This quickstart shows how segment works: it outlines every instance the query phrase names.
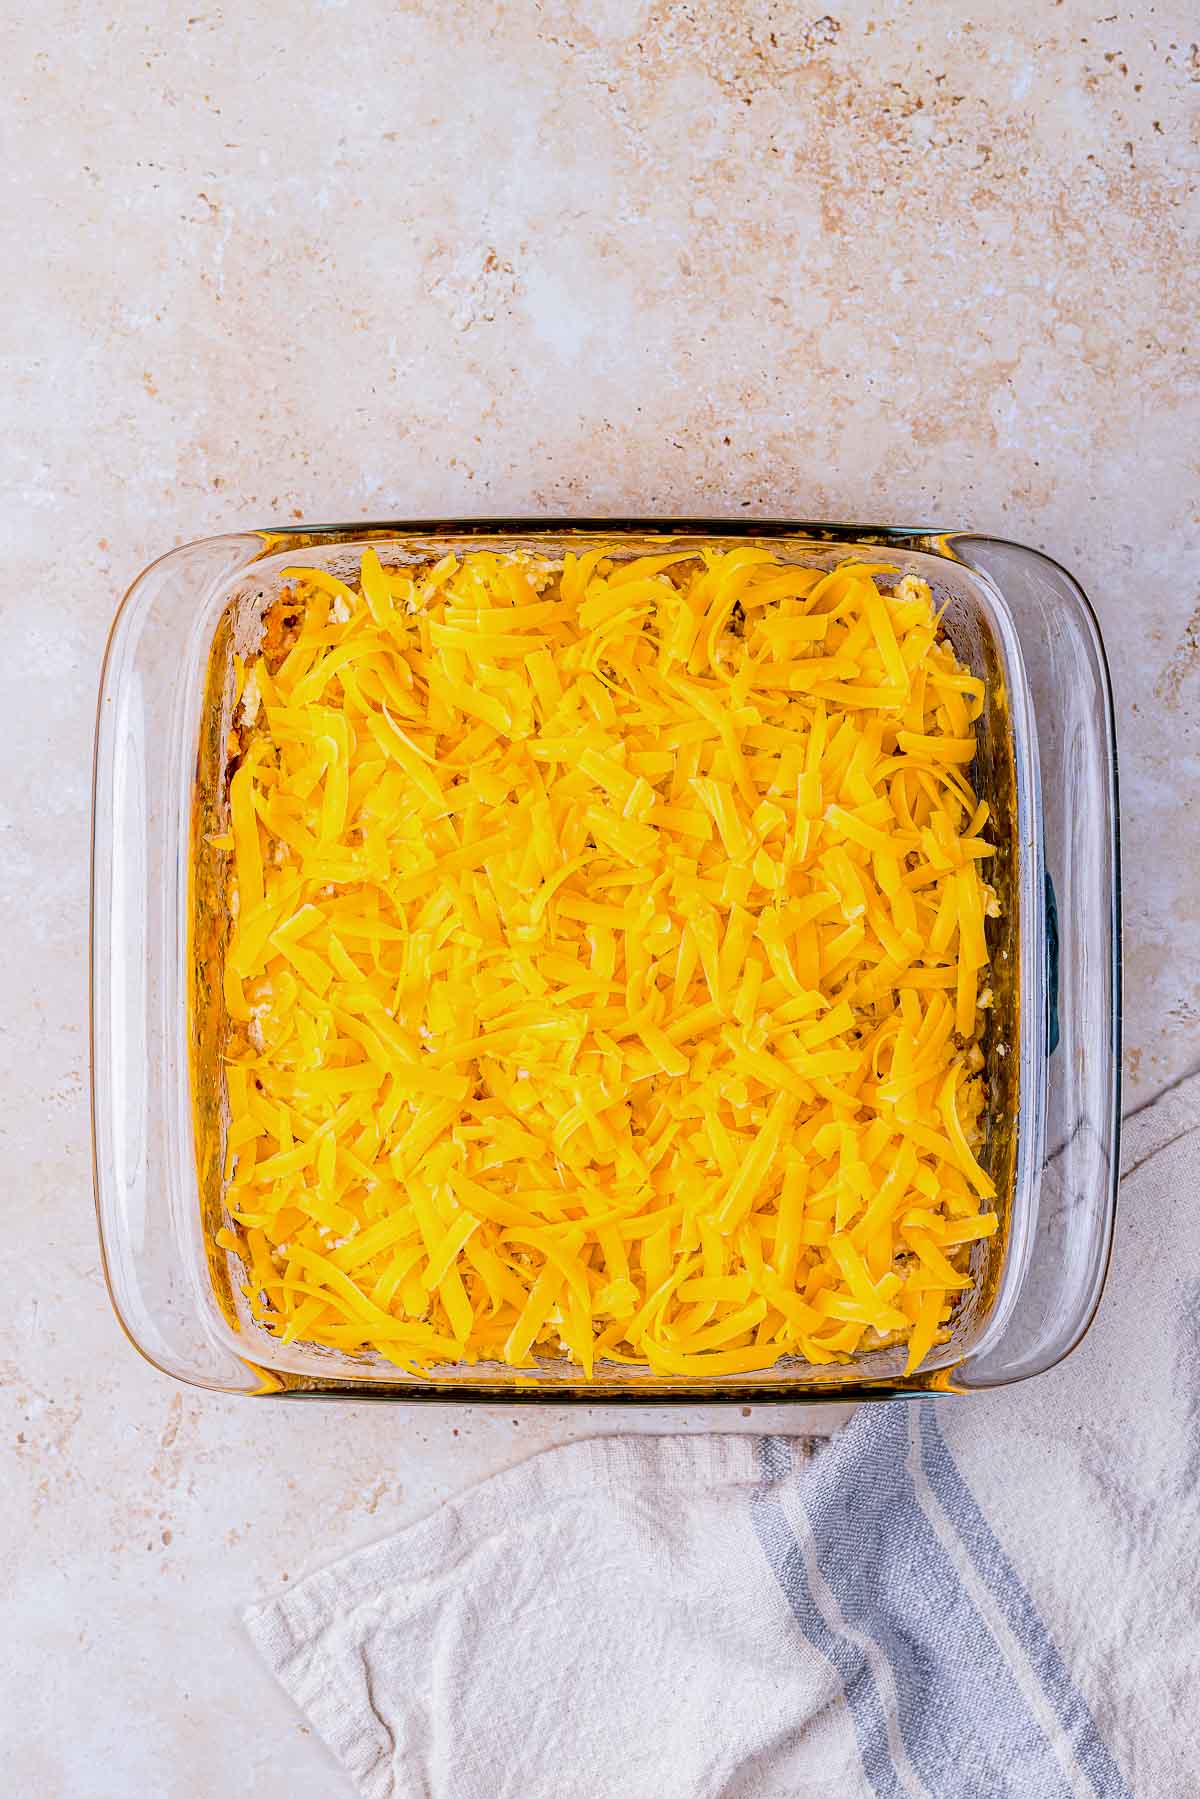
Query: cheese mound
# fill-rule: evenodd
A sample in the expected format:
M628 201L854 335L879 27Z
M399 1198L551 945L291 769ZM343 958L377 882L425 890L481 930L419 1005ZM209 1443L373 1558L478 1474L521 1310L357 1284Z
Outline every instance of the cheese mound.
M736 1376L793 1356L824 1365L903 1339L910 1373L946 1335L972 1241L996 1230L993 1183L979 1163L986 917L998 908L981 870L992 851L968 774L984 689L942 638L928 585L884 565L799 568L760 547L623 558L615 547L550 561L483 550L418 566L386 569L368 548L353 585L317 568L294 568L240 681L227 833L209 842L229 860L226 1224L216 1241L241 1257L252 1315L279 1338L377 1354L415 1373L448 1361L568 1359L589 1379L601 1362L638 1364L661 1376Z

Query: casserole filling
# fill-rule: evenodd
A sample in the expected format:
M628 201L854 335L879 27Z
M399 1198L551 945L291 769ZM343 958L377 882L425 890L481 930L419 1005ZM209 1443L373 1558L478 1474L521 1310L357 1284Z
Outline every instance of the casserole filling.
M278 1337L379 1355L416 1372L447 1362L568 1360L589 1378L600 1361L635 1363L663 1376L743 1374L791 1357L827 1364L903 1339L910 1373L947 1333L973 1241L996 1230L993 1183L981 1163L988 914L986 811L969 782L984 688L943 639L928 585L878 563L802 569L756 547L622 559L615 548L552 561L485 551L388 569L367 549L352 583L319 569L291 569L253 657L239 663L227 833L208 842L228 863L230 925L225 954L228 1221L216 1241L241 1257L252 1314Z

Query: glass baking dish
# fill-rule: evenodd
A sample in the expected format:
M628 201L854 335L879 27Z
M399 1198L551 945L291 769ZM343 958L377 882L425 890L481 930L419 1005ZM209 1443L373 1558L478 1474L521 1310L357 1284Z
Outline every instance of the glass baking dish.
M484 520L275 529L209 538L169 552L134 582L113 625L102 674L95 753L92 878L91 1042L95 1186L104 1265L113 1304L130 1340L156 1367L201 1387L263 1395L402 1399L607 1402L859 1400L925 1391L970 1391L1014 1382L1052 1366L1080 1340L1098 1304L1110 1250L1119 1160L1119 892L1114 725L1109 678L1097 624L1079 585L1053 561L1022 546L983 536L902 528L743 521ZM232 704L231 651L279 591L281 570L299 561L345 572L368 542L399 563L483 545L554 555L604 541L629 554L720 539L724 546L766 542L781 559L826 567L857 553L930 580L957 652L987 683L973 780L991 808L999 851L991 870L1003 913L990 927L995 1005L986 1040L990 1097L984 1160L997 1184L1001 1231L973 1247L974 1290L955 1317L951 1336L907 1379L900 1345L824 1368L797 1361L729 1379L668 1379L631 1366L604 1364L590 1383L566 1360L519 1370L492 1363L446 1367L420 1380L379 1359L277 1340L253 1322L240 1296L241 1267L211 1241L222 1216L223 1104L219 1066L221 920L217 897L197 890L197 833L221 828L223 746Z

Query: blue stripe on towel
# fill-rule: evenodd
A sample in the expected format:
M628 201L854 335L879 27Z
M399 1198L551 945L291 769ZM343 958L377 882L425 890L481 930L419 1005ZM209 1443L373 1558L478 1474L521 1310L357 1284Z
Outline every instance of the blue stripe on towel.
M1091 1712L1075 1684L1028 1591L1017 1574L956 1463L941 1430L935 1405L927 1400L920 1403L920 1430L922 1463L931 1487L952 1523L981 1578L1029 1660L1098 1799L1130 1799L1130 1789L1103 1740Z
M811 1522L816 1560L850 1630L875 1643L890 1665L897 1696L897 1723L913 1769L936 1799L985 1794L993 1799L1070 1799L1071 1788L1002 1651L964 1588L921 1506L908 1467L909 1415L906 1403L865 1408L843 1434L818 1454L803 1476L800 1488ZM867 1777L877 1795L903 1791L889 1751L885 1704L864 1653L845 1632L835 1632L825 1623L814 1601L803 1558L781 1507L765 1483L755 1500L760 1541L801 1628L843 1678ZM769 1450L764 1453L764 1475L777 1477Z
M763 1552L805 1637L827 1659L841 1677L864 1770L877 1799L904 1799L904 1790L899 1781L888 1746L886 1712L871 1669L857 1646L828 1627L812 1595L802 1552L777 1498L772 1495L772 1485L793 1472L790 1446L782 1438L766 1437L758 1445L764 1479L750 1502L754 1526Z

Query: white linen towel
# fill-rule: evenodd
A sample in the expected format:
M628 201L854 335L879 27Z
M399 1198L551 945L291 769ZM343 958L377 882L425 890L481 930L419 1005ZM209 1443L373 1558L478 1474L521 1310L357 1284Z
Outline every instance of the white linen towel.
M997 1394L866 1406L827 1447L776 1437L604 1438L552 1450L452 1501L424 1521L315 1575L246 1615L262 1656L370 1799L826 1799L919 1794L934 1799L1058 1799L1058 1795L1195 1799L1200 1781L1200 1075L1127 1121L1117 1248L1100 1316L1085 1342L1058 1370Z

